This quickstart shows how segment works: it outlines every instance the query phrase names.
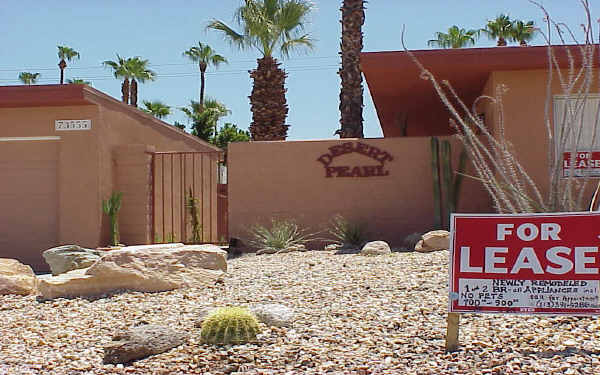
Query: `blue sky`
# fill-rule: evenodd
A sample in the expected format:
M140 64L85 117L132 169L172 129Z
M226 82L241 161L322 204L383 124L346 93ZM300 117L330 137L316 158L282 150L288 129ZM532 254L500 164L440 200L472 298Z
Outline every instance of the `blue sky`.
M19 84L17 77L20 71L41 72L40 83L58 83L57 44L72 46L81 53L81 60L71 63L66 72L66 78L83 78L92 82L93 87L120 99L120 84L101 64L102 60L115 59L115 52L125 57L138 56L149 59L158 76L156 81L142 85L139 90L140 100L160 100L174 107L183 106L198 98L199 76L197 66L182 58L182 52L199 41L209 44L219 53L227 57L231 63L207 74L207 95L222 101L233 112L224 120L246 129L252 119L248 98L251 90L251 81L247 72L256 66L257 51L240 51L229 45L216 32L204 30L207 22L214 18L232 23L232 15L242 0L70 0L52 1L30 0L1 0L0 7L0 85ZM308 53L295 54L283 62L288 75L287 83L289 111L288 122L291 126L288 139L330 139L339 125L339 76L340 0L315 0L316 10L311 16L308 29L317 41L315 49ZM367 4L364 51L399 50L402 25L406 27L406 45L412 49L425 49L435 31L444 31L454 24L467 28L480 28L490 19L503 12L515 18L535 21L539 25L542 21L542 12L526 0L501 0L493 1L471 0L432 0L416 1L394 0L372 0ZM547 0L542 2L555 18L578 30L584 16L578 0ZM365 83L365 137L378 137L382 135L373 104ZM167 120L187 123L183 114L176 110ZM478 47L494 46L494 42L481 37ZM599 18L600 6L592 0L594 18ZM531 44L544 44L539 37Z

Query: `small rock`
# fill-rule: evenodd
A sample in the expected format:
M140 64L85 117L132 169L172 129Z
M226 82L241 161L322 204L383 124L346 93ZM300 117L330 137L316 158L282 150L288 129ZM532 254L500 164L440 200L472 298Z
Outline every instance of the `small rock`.
M390 246L386 242L382 241L372 241L365 244L360 253L362 255L381 255L390 254L391 252Z
M289 307L279 304L259 304L251 307L250 310L257 318L261 322L269 326L282 327L291 327L295 317L294 311Z
M187 339L187 335L169 328L155 325L146 325L137 327L113 337L113 342L104 347L104 358L103 360L105 364L118 364L127 363L153 355L159 354L167 351L184 343Z
M55 276L72 270L85 268L89 267L97 261L102 255L106 254L106 251L88 249L75 245L65 245L45 250L42 254L46 262L50 267L52 274Z
M436 230L424 234L420 240L415 247L415 251L420 252L430 252L449 249L450 245L449 232L444 230Z

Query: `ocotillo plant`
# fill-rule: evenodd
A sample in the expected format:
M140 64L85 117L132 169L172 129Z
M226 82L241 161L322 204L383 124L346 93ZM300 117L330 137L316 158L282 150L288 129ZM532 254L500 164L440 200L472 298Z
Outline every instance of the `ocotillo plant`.
M108 200L102 200L102 207L105 214L109 216L110 221L111 241L111 245L116 246L119 244L118 214L121 207L122 193L120 192L114 192Z
M443 224L447 230L449 223L450 214L456 211L460 194L460 190L466 165L467 155L466 150L462 148L459 158L459 162L456 175L453 176L453 172L451 158L451 146L449 140L439 141L436 137L432 137L431 143L433 184L435 217L434 218L434 224L436 228L440 228Z

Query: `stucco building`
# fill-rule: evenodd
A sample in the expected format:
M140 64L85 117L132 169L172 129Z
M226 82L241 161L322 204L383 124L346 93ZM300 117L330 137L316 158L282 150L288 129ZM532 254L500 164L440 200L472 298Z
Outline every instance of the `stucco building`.
M220 149L86 85L0 86L0 257L16 258L38 270L48 269L41 256L41 251L57 245L74 243L86 247L106 246L109 241L108 219L101 209L102 200L118 191L124 193L120 218L121 242L128 244L152 243L160 230L175 233L186 225L180 214L183 210L182 192L187 186L180 183L174 187L171 178L177 182L184 177L173 164L173 159L183 167L179 170L187 171L187 164L194 162L204 166L204 172L195 176L195 184L204 188L200 197L208 206L203 218L212 223L204 228L208 240L216 238L216 163L219 157ZM171 211L152 210L166 199ZM157 228L166 221L182 221L178 230L175 225ZM155 188L160 177L162 183L167 175L167 187ZM170 200L178 202L178 211L174 210ZM156 152L179 152L176 154L156 154ZM164 215L171 220L163 220Z

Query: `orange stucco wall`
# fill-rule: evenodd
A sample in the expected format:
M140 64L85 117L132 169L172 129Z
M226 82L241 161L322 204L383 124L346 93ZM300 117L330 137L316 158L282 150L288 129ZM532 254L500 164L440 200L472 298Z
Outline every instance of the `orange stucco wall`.
M52 211L41 206L23 211L25 196L20 196L19 200L10 200L10 196L18 196L13 192L5 192L3 203L7 204L0 213L0 218L8 220L18 215L48 217L47 221L56 226L54 238L39 240L24 238L22 234L0 233L4 240L0 244L0 257L10 257L24 260L39 270L48 269L41 257L41 252L47 248L61 244L75 243L85 247L95 247L107 244L109 239L109 223L101 208L101 202L122 185L129 193L124 194L123 207L142 204L135 192L139 191L145 198L149 197L148 190L150 167L145 150L168 151L208 151L208 147L162 125L154 123L143 114L133 113L122 105L108 101L104 104L92 105L16 108L0 108L0 137L5 139L0 145L0 167L22 176L28 176L27 184L43 184L47 182L37 162L38 173L25 174L28 163L21 166L15 160L27 160L31 154L39 153L44 159L54 151L56 155L56 180L48 180L56 185L55 202L58 206ZM68 131L55 131L55 120L92 119L92 130ZM139 223L127 224L139 219L135 210L124 209L121 224L132 239L150 238L134 232L138 228L143 228ZM28 230L34 234L44 222L31 218ZM140 155L134 156L116 151L129 144ZM9 137L49 137L61 139L29 140L10 140ZM129 172L117 171L118 160L123 168L130 168ZM23 169L24 173L14 172L15 165ZM213 177L216 192L216 170ZM136 160L137 165L127 161ZM51 151L45 150L53 144ZM142 221L149 218L141 217Z
M268 224L271 218L293 219L312 232L322 232L318 237L328 237L327 228L332 216L339 214L352 221L364 223L368 230L370 239L388 240L393 246L400 246L406 235L433 229L433 191L430 137L403 137L357 140L300 141L235 143L230 145L228 152L229 214L230 236L244 240L249 238L248 229L257 224ZM386 176L372 177L326 177L326 171L323 164L316 159L329 152L331 147L349 143L360 142L387 152L393 157L393 161L385 161L384 168L390 173ZM475 182L464 180L460 210L464 212L489 212L489 201L485 192ZM331 163L332 166L363 166L378 165L378 162L360 153L350 153L336 157ZM457 158L460 148L456 140L452 138L453 157Z

